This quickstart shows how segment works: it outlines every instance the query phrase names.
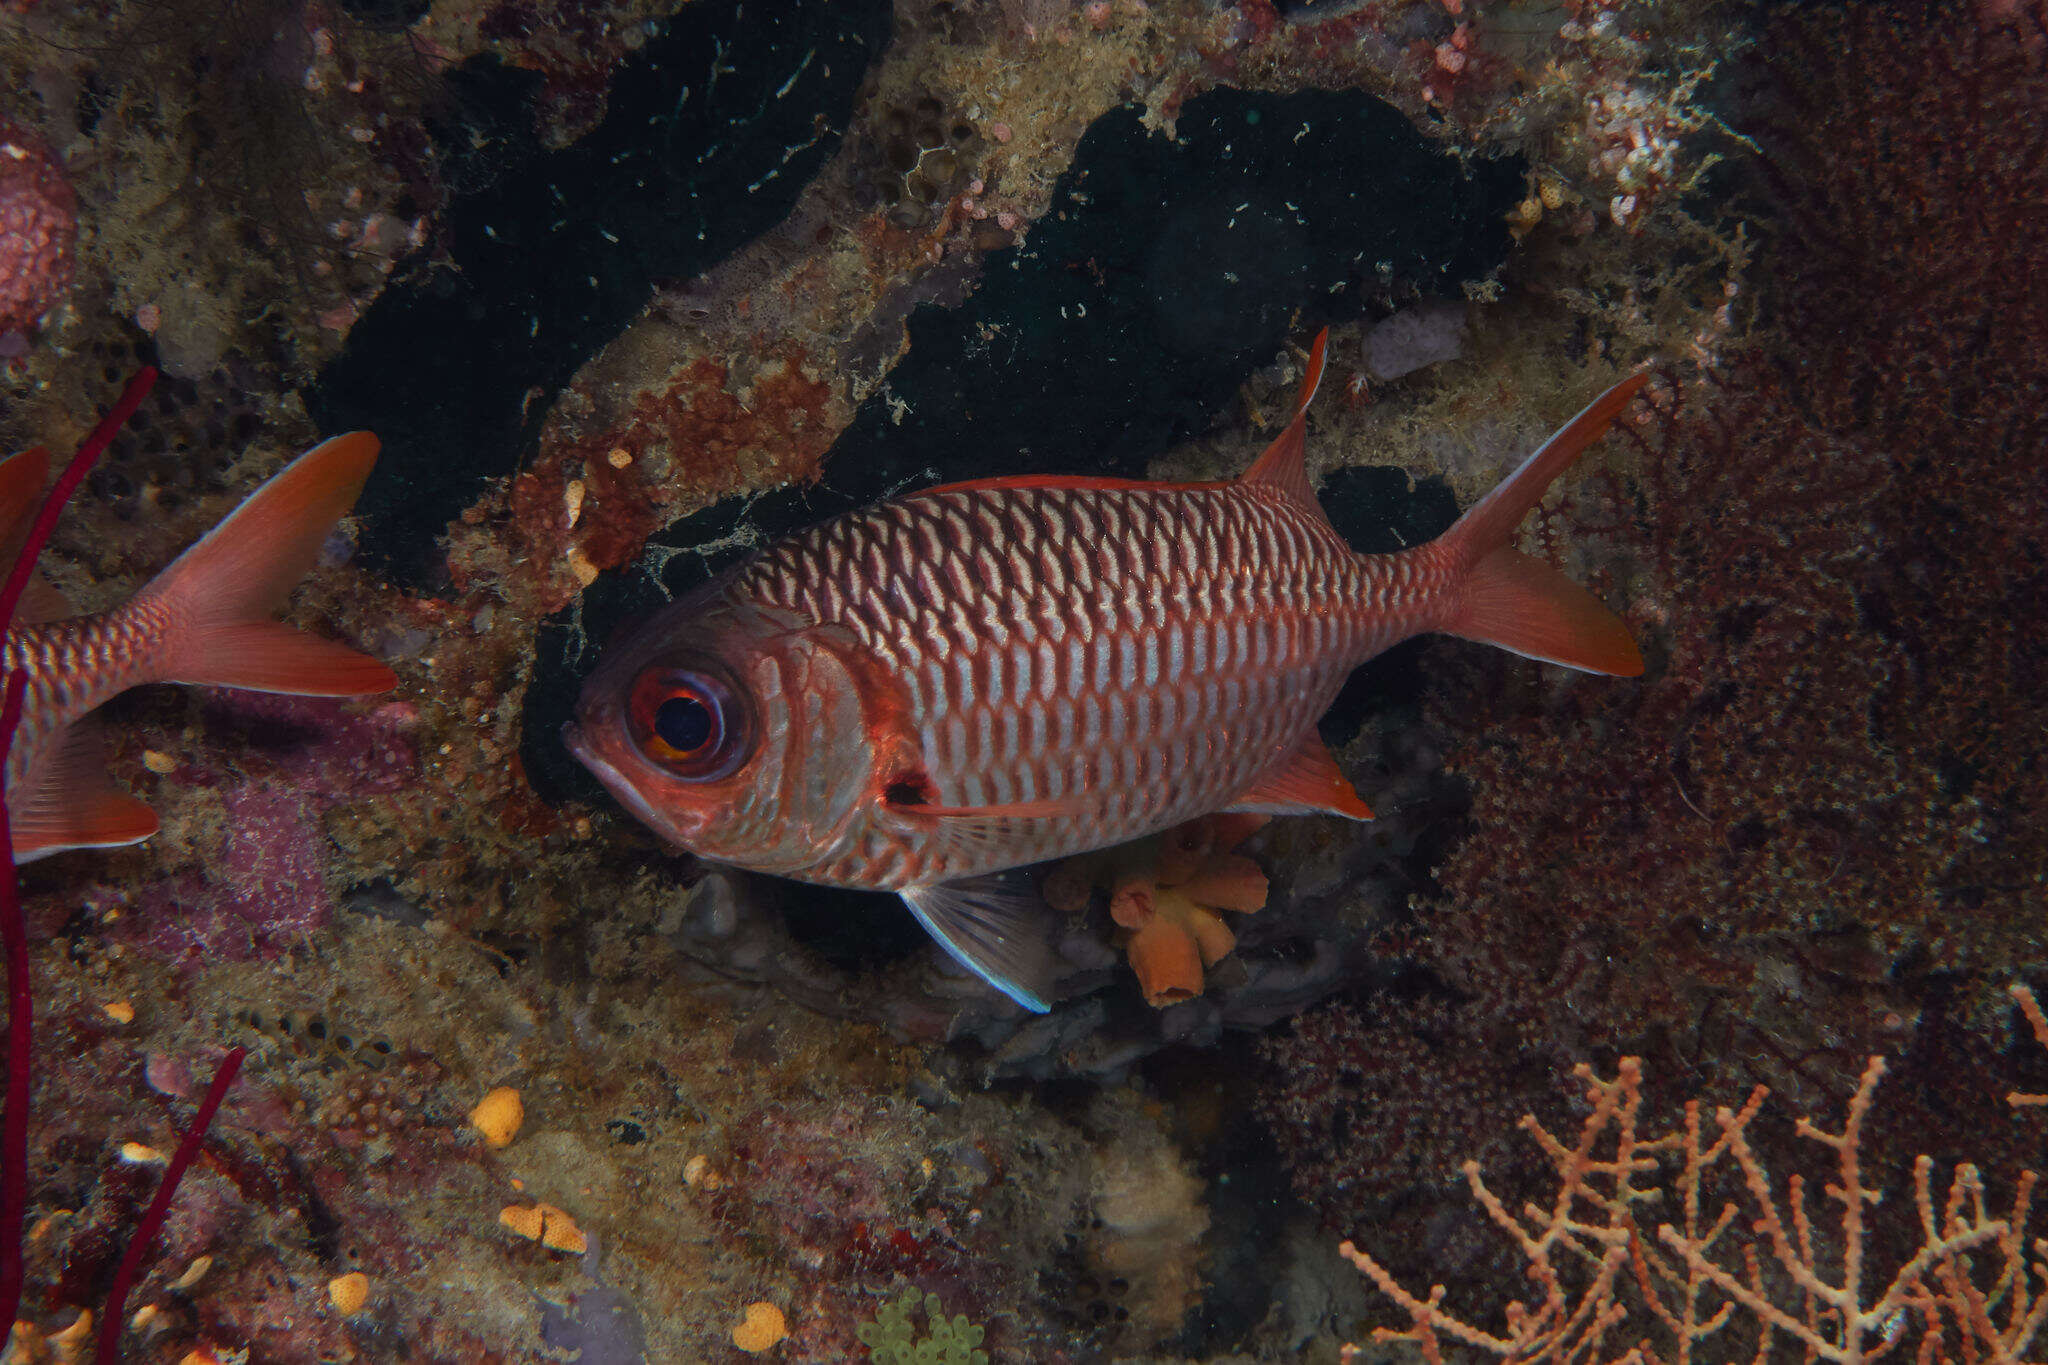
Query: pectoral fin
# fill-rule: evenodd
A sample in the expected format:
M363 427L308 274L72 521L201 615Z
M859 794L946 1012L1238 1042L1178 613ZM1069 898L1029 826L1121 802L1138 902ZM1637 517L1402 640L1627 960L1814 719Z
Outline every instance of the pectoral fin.
M1260 776L1224 809L1271 814L1333 814L1356 820L1367 820L1375 817L1340 770L1316 731L1310 728L1289 756Z
M1045 1014L1056 968L1056 957L1052 945L1058 930L1057 917L1030 888L1026 880L1013 874L997 874L965 880L905 888L899 893L918 920L952 957L1027 1010Z
M929 779L918 773L909 773L891 782L883 793L882 805L892 818L915 825L936 850L988 866L991 854L1009 854L1032 839L1043 821L1086 814L1095 808L1093 799L1086 794L1057 799L972 806L949 806L936 803Z

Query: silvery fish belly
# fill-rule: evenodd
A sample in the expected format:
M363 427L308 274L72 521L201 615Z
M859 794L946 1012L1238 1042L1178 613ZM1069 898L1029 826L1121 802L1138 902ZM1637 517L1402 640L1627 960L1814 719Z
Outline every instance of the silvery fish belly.
M1585 591L1508 544L1516 524L1552 479L1605 428L1642 382L1632 378L1597 400L1438 541L1393 556L1355 554L1319 510L1302 469L1303 424L1325 347L1318 336L1295 420L1241 479L1200 485L1032 476L944 486L839 517L788 538L664 610L607 654L586 684L564 741L622 803L665 838L706 858L804 880L895 892L956 957L1027 1008L1042 1009L1053 967L1044 910L996 873L1136 838L1217 809L1370 817L1313 728L1352 668L1404 638L1437 629L1491 642L1539 658L1610 674L1641 671L1624 626Z

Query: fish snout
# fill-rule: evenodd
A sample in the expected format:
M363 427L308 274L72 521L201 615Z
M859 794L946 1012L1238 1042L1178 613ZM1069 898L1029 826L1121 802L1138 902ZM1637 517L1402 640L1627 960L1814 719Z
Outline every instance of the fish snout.
M636 818L672 845L685 848L704 823L701 813L685 809L665 809L605 751L602 728L588 728L578 720L563 723L559 734L566 749L598 779L608 792Z
M591 767L593 753L578 723L574 720L563 723L559 732L564 745L571 755L587 767Z

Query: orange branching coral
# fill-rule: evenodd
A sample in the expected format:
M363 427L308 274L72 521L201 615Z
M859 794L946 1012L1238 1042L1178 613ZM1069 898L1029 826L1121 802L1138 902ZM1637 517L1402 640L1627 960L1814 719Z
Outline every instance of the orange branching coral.
M2036 1040L2044 1049L2048 1049L2048 1020L2031 990L2023 984L2013 984L2008 989L2008 993L2018 1005ZM2007 1094L2007 1103L2014 1108L2039 1107L2048 1106L2048 1094L2013 1091Z
M1984 1185L1975 1166L1958 1166L1937 1214L1932 1188L1932 1160L1923 1155L1914 1163L1913 1192L1922 1232L1920 1246L1874 1297L1865 1286L1866 1210L1882 1197L1863 1182L1858 1141L1886 1063L1873 1055L1851 1100L1843 1130L1833 1134L1802 1118L1797 1133L1835 1151L1838 1181L1826 1185L1826 1197L1841 1204L1838 1278L1831 1282L1806 1204L1803 1177L1790 1176L1782 1213L1765 1168L1725 1109L1716 1116L1757 1211L1754 1224L1778 1269L1796 1288L1800 1311L1792 1312L1757 1270L1757 1251L1746 1246L1747 1275L1738 1275L1709 1254L1712 1243L1735 1217L1732 1204L1706 1237L1661 1226L1658 1237L1740 1309L1755 1318L1766 1340L1773 1327L1797 1340L1811 1358L1860 1362L1896 1342L1918 1321L1921 1360L1951 1360L1945 1335L1952 1323L1965 1360L2014 1363L2023 1360L2048 1306L2037 1281L2048 1280L2048 1241L2036 1238L2034 1250L2042 1259L2029 1266L2024 1233L2036 1174L2020 1173L2009 1218L1991 1218ZM1991 1286L1982 1287L1970 1252L1989 1247L2000 1253Z
M1447 1337L1512 1362L1627 1359L1610 1348L1627 1333L1628 1308L1621 1297L1632 1273L1652 1314L1679 1343L1678 1359L1689 1359L1693 1344L1723 1328L1729 1313L1702 1304L1702 1280L1659 1254L1637 1221L1636 1208L1659 1197L1653 1179L1665 1154L1683 1151L1680 1184L1686 1234L1698 1237L1700 1178L1727 1152L1728 1135L1702 1149L1697 1104L1688 1105L1685 1131L1646 1139L1636 1128L1642 1099L1640 1060L1624 1057L1614 1080L1601 1080L1584 1064L1576 1068L1592 1107L1576 1142L1567 1146L1529 1115L1521 1123L1557 1169L1558 1192L1547 1208L1531 1203L1519 1217L1483 1182L1477 1162L1465 1162L1464 1174L1487 1216L1519 1244L1538 1294L1533 1301L1509 1304L1505 1332L1492 1334L1443 1310L1441 1285L1425 1301L1408 1293L1378 1261L1345 1241L1339 1251L1412 1317L1410 1329L1377 1329L1375 1338L1414 1340L1432 1365L1442 1365L1442 1340ZM1739 1112L1720 1111L1737 1130L1754 1117L1764 1094L1760 1086ZM1724 1230L1731 1215L1726 1212L1701 1238L1709 1244Z
M1441 1284L1422 1299L1407 1291L1378 1260L1346 1241L1339 1251L1411 1317L1409 1328L1376 1330L1375 1338L1412 1341L1436 1365L1448 1340L1521 1365L1563 1361L1642 1365L1742 1358L1774 1359L1774 1342L1810 1360L1854 1362L1876 1359L1911 1341L1921 1362L2019 1363L2029 1356L2048 1312L2048 1238L2026 1238L2036 1175L2026 1170L2016 1179L2010 1209L1997 1217L1977 1167L1960 1164L1937 1199L1932 1158L1918 1157L1910 1177L1917 1237L1888 1279L1874 1273L1872 1214L1883 1194L1866 1183L1861 1139L1886 1062L1870 1057L1837 1132L1801 1118L1794 1131L1833 1153L1823 1200L1840 1208L1832 1227L1812 1216L1803 1175L1791 1175L1781 1198L1748 1133L1769 1092L1758 1085L1738 1111L1721 1106L1713 1115L1719 1134L1704 1141L1699 1101L1686 1103L1682 1127L1652 1138L1639 1133L1642 1064L1630 1056L1609 1081L1580 1065L1592 1111L1569 1146L1530 1116L1521 1122L1556 1170L1559 1190L1551 1203L1511 1211L1468 1161L1464 1173L1485 1214L1518 1244L1536 1294L1507 1306L1504 1330L1492 1333L1445 1310ZM1714 1190L1738 1187L1747 1195L1747 1217L1731 1198L1711 1217L1704 1211ZM1652 1202L1679 1218L1649 1231L1637 1211ZM2032 1024L2040 1013L2023 986L2014 993Z
M1123 945L1147 1002L1159 1008L1200 995L1206 971L1234 950L1235 936L1217 912L1251 913L1265 906L1268 879L1250 859L1232 851L1265 822L1264 815L1216 814L1191 821L1147 839L1061 861L1045 878L1041 892L1051 907L1073 914L1086 907L1096 886L1108 891L1111 916L1126 932Z

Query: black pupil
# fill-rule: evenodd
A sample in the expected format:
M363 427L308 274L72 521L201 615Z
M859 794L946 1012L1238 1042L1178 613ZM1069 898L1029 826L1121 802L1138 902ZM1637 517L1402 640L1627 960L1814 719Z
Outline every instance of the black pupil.
M694 696L680 695L664 699L655 712L654 727L661 740L677 753L691 753L703 747L711 736L714 721L711 712L702 700Z

